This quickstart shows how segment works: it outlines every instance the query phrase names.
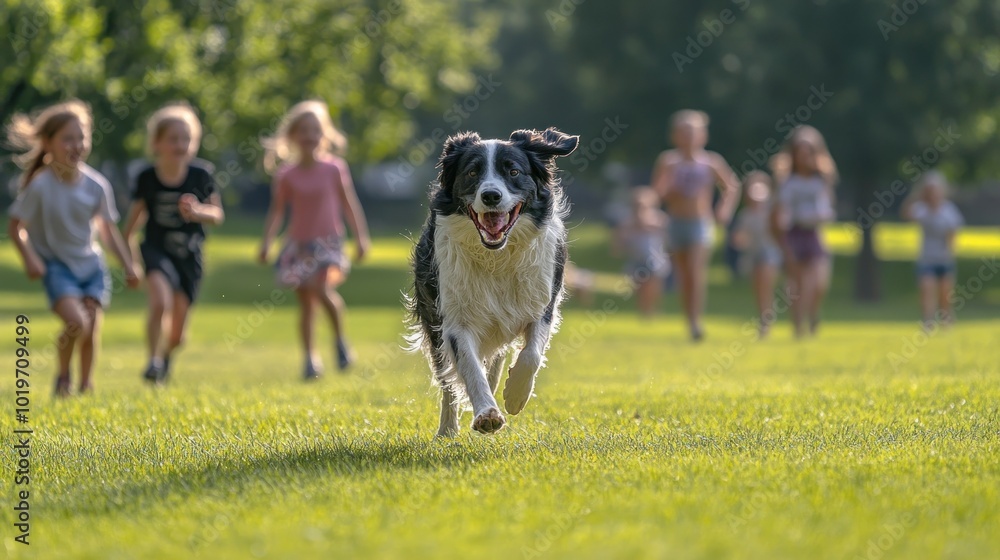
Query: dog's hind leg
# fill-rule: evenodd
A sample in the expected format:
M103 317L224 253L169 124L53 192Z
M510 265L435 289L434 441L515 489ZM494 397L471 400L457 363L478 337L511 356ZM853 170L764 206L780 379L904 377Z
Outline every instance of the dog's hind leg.
M502 348L487 364L487 377L491 393L495 395L497 389L499 385L499 381L503 371L507 356L507 350Z
M442 397L440 419L437 437L452 437L458 434L460 414L459 400L454 390L448 383L455 382L448 380L448 359L444 350L438 349L433 355L433 368L441 387L441 393Z
M453 437L457 435L459 431L459 426L460 410L458 400L453 391L448 387L442 387L441 391L442 395L441 410L440 419L437 437Z

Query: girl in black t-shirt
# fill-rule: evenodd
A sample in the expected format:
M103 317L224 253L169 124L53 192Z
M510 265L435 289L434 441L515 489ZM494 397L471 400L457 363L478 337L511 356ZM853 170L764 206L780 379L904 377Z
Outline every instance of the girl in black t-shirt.
M192 108L184 103L164 106L151 116L147 124L148 149L155 163L139 174L124 233L136 258L141 255L146 270L149 312L147 327L147 341L150 360L142 377L149 382L158 384L167 381L171 354L183 341L189 310L197 296L203 271L202 248L205 237L204 224L218 225L224 221L224 212L210 170L192 163L200 144L201 126ZM135 230L145 223L144 240L138 247L132 242Z

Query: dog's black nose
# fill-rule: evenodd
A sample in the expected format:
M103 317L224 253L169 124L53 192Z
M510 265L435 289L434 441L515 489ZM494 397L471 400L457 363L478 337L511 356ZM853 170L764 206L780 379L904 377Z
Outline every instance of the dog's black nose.
M481 199L484 204L488 206L493 207L498 205L502 199L502 194L499 190L493 189L488 189L481 192Z

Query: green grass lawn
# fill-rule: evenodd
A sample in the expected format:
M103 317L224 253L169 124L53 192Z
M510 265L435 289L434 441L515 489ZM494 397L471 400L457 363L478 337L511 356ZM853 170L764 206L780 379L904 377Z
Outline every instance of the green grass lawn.
M171 386L157 391L142 385L144 294L119 293L108 314L94 397L52 400L53 365L42 363L57 329L39 285L24 281L9 243L0 245L0 338L4 373L0 422L8 446L1 462L4 546L9 558L788 558L829 559L994 558L1000 554L1000 278L978 278L982 260L1000 253L1000 234L972 229L961 236L960 283L977 278L955 330L920 336L911 262L917 239L913 228L882 227L882 303L853 304L851 251L858 238L848 226L832 228L828 239L839 254L820 338L796 343L783 322L764 343L747 334L753 307L746 283L730 283L720 264L713 267L707 341L697 346L687 342L672 294L655 322L640 322L626 293L598 293L591 308L571 300L531 403L493 438L466 432L454 440L434 441L438 400L422 358L402 353L400 291L406 287L409 241L399 234L379 237L370 261L356 269L343 292L350 306L349 333L360 359L352 375L337 375L326 343L327 377L315 385L301 383L292 297L273 291L271 271L252 263L257 227L234 222L209 240L208 278ZM31 318L31 546L14 543L14 318L20 312ZM603 273L604 286L622 264L608 257L601 228L574 227L572 258Z

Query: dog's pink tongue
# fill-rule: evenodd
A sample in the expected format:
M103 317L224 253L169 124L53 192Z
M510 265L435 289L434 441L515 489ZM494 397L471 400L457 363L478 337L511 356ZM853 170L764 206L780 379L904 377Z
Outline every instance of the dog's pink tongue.
M480 215L480 223L489 234L494 237L498 237L502 232L508 221L509 213L501 212L487 212Z

